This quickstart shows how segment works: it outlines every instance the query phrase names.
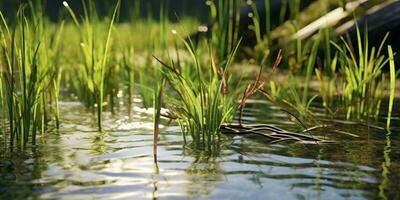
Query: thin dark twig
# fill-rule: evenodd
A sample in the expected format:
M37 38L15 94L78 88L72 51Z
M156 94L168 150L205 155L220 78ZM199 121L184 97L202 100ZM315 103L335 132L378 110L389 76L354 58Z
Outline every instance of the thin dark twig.
M153 146L153 150L154 162L157 163L157 149L158 143L159 127L161 115L161 110L163 99L163 82L165 81L162 81L158 95L157 104L158 104L155 117L154 126L154 131Z

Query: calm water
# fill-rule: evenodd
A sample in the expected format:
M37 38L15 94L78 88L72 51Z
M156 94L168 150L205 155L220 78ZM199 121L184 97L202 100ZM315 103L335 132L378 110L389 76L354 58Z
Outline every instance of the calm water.
M153 165L152 148L152 121L148 111L135 106L130 113L122 110L113 115L105 115L106 133L97 133L93 113L83 108L79 103L61 102L62 124L59 131L49 130L37 146L28 148L26 152L13 157L8 153L1 152L0 165L0 199L133 199L320 199L400 199L400 132L397 127L390 135L383 130L359 124L347 124L340 121L326 121L332 126L313 133L341 141L331 144L313 144L291 143L271 144L258 137L227 136L223 138L220 152L215 155L208 155L183 147L178 126L163 127L159 146L158 169ZM246 112L246 120L255 123L266 123L290 130L300 130L299 126L289 120L287 115L268 103L256 101L250 104ZM339 130L361 135L357 139L334 131ZM398 116L393 123L400 124Z

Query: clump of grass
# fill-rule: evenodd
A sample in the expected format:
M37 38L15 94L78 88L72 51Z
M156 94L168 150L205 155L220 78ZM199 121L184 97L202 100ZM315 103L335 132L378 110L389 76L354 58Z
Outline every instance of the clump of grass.
M364 36L363 38L357 25L356 29L357 33L357 49L353 49L351 45L342 38L341 37L342 44L332 43L338 51L338 63L343 76L342 91L343 89L342 104L346 109L346 119L354 118L359 119L371 116L378 116L380 109L382 93L385 90L384 85L384 76L382 72L382 68L388 61L382 53L382 50L388 34L385 37L382 41L378 50L374 47L370 48L368 40L368 33L367 28L364 32Z
M17 15L17 20L13 26L8 25L2 13L0 12L1 21L0 30L1 61L2 65L1 71L2 83L1 95L6 106L7 111L6 116L8 118L9 130L9 146L11 149L16 145L23 148L27 145L30 139L32 144L36 144L36 135L40 127L43 136L50 112L49 106L50 102L58 103L58 95L51 96L50 94L59 94L52 85L57 79L54 75L61 72L57 69L58 51L58 40L56 39L60 31L52 31L46 28L45 20L41 14L40 7L31 3L31 16L27 17L26 14L27 5L21 5ZM28 23L28 20L32 20L32 24ZM58 115L58 111L56 107L56 115ZM48 38L55 38L53 41Z
M187 137L190 136L192 140L192 144L197 148L204 149L208 151L213 151L219 137L219 131L222 124L231 122L236 108L236 103L238 95L233 92L228 94L228 85L229 83L227 71L232 62L238 46L232 51L224 67L218 67L213 55L212 50L209 51L210 60L207 66L202 66L197 54L193 49L191 43L185 41L181 38L194 61L184 66L180 66L175 64L169 65L158 59L157 60L164 66L163 70L163 74L169 85L177 95L175 96L170 96L169 101L171 106L168 106L173 116L177 119L182 131L184 142L187 143ZM192 74L194 71L195 75Z
M65 0L63 4L70 14L80 34L82 55L82 63L78 74L80 79L80 87L84 89L84 91L81 97L85 101L87 106L92 107L95 103L97 106L97 123L99 131L102 131L102 116L105 91L105 85L106 79L105 75L108 70L107 66L108 66L110 57L109 53L112 37L112 32L115 20L117 16L120 4L120 0L118 0L116 4L111 18L106 29L101 27L93 1L82 1L82 3L84 14L82 21L80 22L71 8ZM105 32L107 34L101 34Z

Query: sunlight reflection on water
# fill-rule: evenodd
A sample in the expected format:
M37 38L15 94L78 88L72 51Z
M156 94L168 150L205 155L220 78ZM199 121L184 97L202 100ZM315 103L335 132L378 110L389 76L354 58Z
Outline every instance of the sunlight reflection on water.
M123 110L114 115L107 114L104 133L97 133L92 113L76 103L62 102L62 125L58 133L47 133L45 143L41 143L31 151L33 159L13 158L11 164L0 159L0 191L4 194L11 196L18 193L19 197L28 198L97 199L147 199L151 198L170 199L205 198L210 199L376 199L378 186L381 181L380 166L383 161L380 154L384 146L379 130L375 133L370 130L370 138L348 139L336 144L303 144L295 143L271 144L264 142L262 138L237 136L225 137L218 155L210 155L183 145L179 127L174 125L162 128L158 151L158 169L153 162L152 147L153 143L151 109L134 109L130 116ZM259 123L270 123L282 128L299 129L298 125L290 121L285 114L277 113L277 108L271 108L263 102L251 102L245 116L246 120ZM333 135L327 129L320 132L331 137L340 138L343 136ZM357 127L359 133L366 131L366 127ZM399 160L392 159L393 166L398 166ZM391 142L399 144L398 136ZM393 154L399 152L399 148L391 150ZM392 172L398 176L399 170Z

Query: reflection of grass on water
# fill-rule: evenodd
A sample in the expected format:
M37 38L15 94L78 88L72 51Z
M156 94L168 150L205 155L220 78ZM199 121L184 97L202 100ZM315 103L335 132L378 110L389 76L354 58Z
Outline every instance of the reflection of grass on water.
M391 160L390 156L391 152L391 132L388 132L386 136L386 144L384 148L383 154L384 160L381 165L382 169L381 176L381 182L379 186L379 197L385 200L389 199L388 198L386 192L390 183L390 177L389 179L391 164Z
M390 131L390 126L392 114L394 97L395 97L396 83L396 76L394 58L393 51L391 46L388 46L388 50L390 69L390 85L389 104L388 109L387 126L387 130Z
M189 176L189 181L193 186L187 189L186 193L190 196L199 197L210 195L213 191L213 187L212 183L217 183L221 181L222 177L222 167L219 161L218 162L219 155L216 155L215 153L195 151L185 152L185 154L189 155L195 158L191 165L185 171Z

